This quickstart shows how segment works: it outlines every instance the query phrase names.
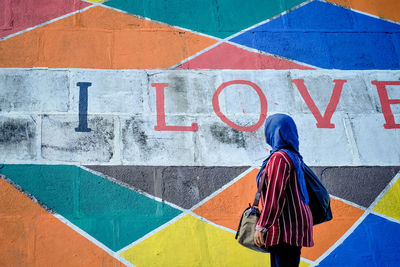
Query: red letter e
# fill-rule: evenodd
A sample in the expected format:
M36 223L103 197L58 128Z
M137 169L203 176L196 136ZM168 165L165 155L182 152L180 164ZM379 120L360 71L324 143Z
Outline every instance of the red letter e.
M396 124L395 122L393 113L391 109L390 105L395 104L400 104L400 99L389 99L386 86L389 85L400 85L400 81L377 81L375 80L371 82L372 84L376 85L381 104L383 114L386 121L384 125L385 130L386 129L393 129L400 128L400 124Z

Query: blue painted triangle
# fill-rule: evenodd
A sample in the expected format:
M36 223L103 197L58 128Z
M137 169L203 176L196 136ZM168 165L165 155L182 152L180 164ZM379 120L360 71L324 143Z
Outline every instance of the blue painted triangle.
M400 224L396 223L370 213L361 224L351 233L349 237L325 258L318 266L399 266L399 258L398 260L400 241Z
M362 14L329 3L314 1L306 5L250 30L232 39L233 42L273 54L289 58L323 68L332 69L400 69L400 25Z

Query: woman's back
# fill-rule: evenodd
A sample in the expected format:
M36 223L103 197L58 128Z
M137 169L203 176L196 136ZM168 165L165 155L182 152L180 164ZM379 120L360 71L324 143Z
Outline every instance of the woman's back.
M313 223L312 216L309 206L304 204L299 195L299 191L296 177L290 157L283 151L276 151L270 158L261 179L267 178L261 199L262 207L262 212L258 229L266 232L265 238L266 246L270 246L282 243L300 247L304 246L309 247L313 246L313 240L312 227Z

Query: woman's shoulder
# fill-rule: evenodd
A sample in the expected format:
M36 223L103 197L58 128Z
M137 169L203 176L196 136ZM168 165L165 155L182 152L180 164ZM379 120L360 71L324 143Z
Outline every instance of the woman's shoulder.
M280 159L282 160L287 164L291 166L292 164L291 160L288 154L285 152L281 150L280 150L278 151L277 151L272 154L270 159Z

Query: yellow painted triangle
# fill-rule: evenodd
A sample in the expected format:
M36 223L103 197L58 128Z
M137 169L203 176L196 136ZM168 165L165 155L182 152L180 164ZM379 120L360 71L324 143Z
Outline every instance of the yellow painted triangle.
M373 210L384 215L400 220L400 179L397 179L397 180L393 185L378 203L374 208Z
M269 259L269 254L252 251L238 244L234 237L234 234L218 228L200 220L190 215L185 216L152 236L133 247L120 254L123 257L138 267L143 266L210 266L214 267L223 266L270 266ZM300 266L309 266L303 261Z

